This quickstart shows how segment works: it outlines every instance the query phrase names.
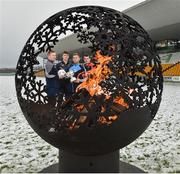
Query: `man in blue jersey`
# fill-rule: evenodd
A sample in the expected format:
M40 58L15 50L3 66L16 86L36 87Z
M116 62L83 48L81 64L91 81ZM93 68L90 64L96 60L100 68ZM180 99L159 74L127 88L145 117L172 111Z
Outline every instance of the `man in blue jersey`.
M74 76L74 80L72 82L72 92L74 93L78 85L84 81L86 79L80 78L79 74L86 70L84 66L80 64L80 55L78 53L74 53L73 56L72 60L73 64L72 65L69 69L69 71L72 71L74 75L72 76Z

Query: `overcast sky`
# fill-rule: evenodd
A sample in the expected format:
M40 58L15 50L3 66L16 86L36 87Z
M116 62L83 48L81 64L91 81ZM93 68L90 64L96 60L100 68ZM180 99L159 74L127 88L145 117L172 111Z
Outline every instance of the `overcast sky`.
M117 10L122 11L145 0L0 0L0 67L16 67L19 55L22 50L25 43L28 39L32 33L41 23L54 14L60 11L74 6L87 5L98 5L112 8Z

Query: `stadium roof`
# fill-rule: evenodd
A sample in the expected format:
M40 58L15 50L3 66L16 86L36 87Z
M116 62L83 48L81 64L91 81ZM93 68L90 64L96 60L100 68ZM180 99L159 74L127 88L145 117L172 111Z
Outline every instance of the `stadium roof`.
M179 33L180 27L180 0L147 0L145 1L123 11L123 12L131 17L140 23L142 27L148 31L153 40L175 39L180 39L180 31Z
M180 0L147 0L134 6L123 11L123 12L137 21L149 34L154 41L169 39L180 39L180 31L179 33L180 27ZM81 51L84 47L85 51L86 51L88 45L83 45L77 41L75 33L62 39L56 44L54 48L57 52L58 53L62 53L63 50L73 51L81 49Z

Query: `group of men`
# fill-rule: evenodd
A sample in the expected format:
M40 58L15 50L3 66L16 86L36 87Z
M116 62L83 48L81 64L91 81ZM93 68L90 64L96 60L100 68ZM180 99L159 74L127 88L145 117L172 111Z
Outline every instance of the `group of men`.
M72 59L73 60L70 60L68 51L64 51L62 55L62 60L56 64L56 58L57 56L55 51L49 51L48 54L48 58L47 62L45 66L45 71L46 83L48 98L52 99L57 96L61 93L66 99L70 97L76 90L77 86L85 80L88 78L85 76L86 72L94 67L94 65L91 61L90 57L88 55L84 55L83 58L83 63L79 63L81 59L79 54L78 53L74 53Z

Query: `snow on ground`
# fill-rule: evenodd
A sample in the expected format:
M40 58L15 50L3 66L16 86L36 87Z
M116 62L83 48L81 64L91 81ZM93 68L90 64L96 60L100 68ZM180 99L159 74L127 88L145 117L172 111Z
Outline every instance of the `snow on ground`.
M164 83L164 88L162 100L160 107L157 114L155 118L151 124L148 128L141 136L128 146L121 150L121 160L128 162L137 166L143 169L148 172L180 172L180 84L170 83Z
M0 76L0 112L1 110L0 119L0 172L37 172L50 165L58 162L58 150L44 141L34 132L25 119L21 111L16 97L14 81L14 76ZM128 146L122 149L120 153L120 158L121 160L137 166L143 169L147 172L180 172L180 100L180 83L164 83L163 99L160 108L154 120L147 130L136 140Z

